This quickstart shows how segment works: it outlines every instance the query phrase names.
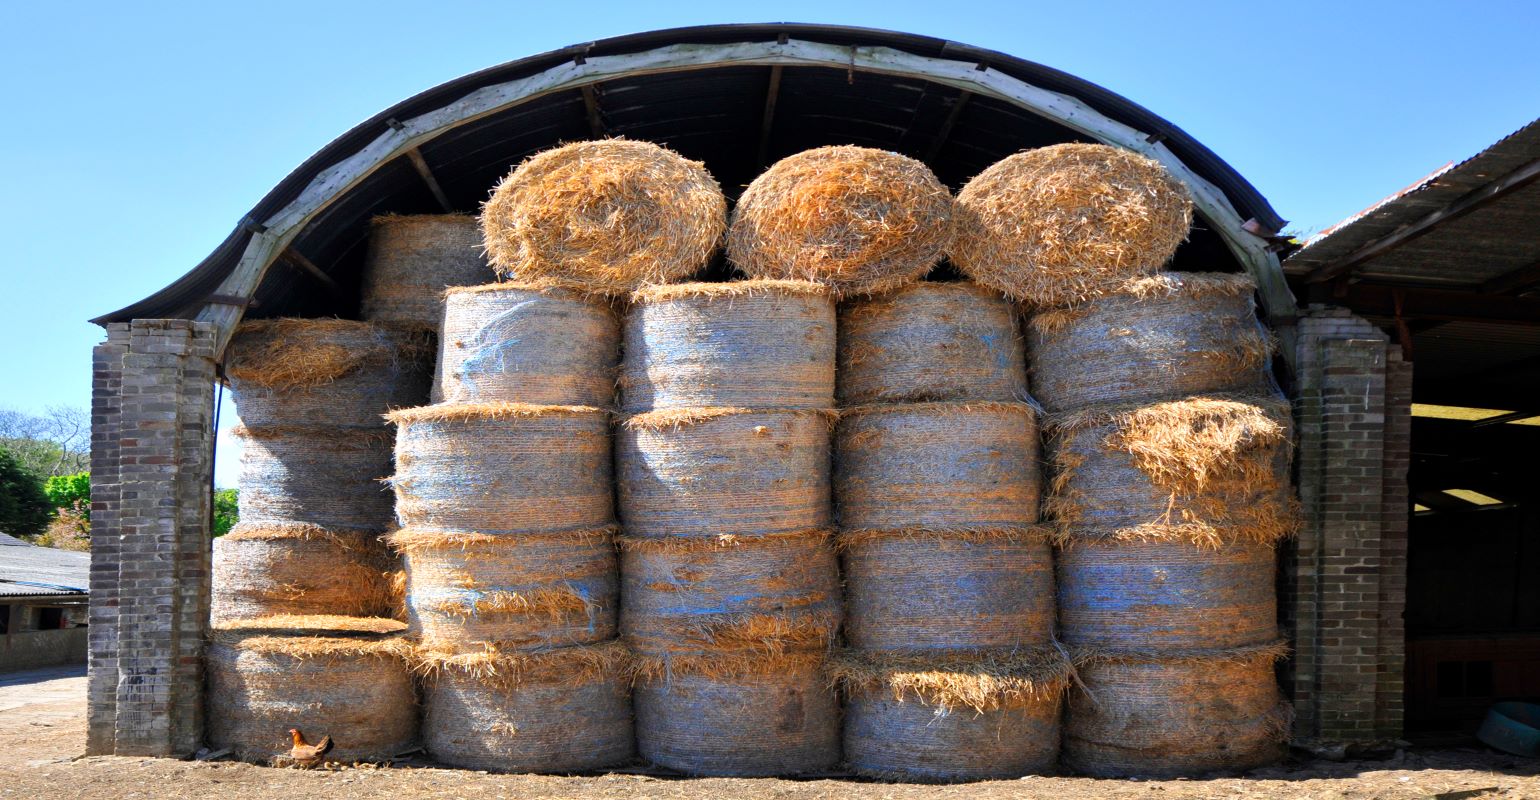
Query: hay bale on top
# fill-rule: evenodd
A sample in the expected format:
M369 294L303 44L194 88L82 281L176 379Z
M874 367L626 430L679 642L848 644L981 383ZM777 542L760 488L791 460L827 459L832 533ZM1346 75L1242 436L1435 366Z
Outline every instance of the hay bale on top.
M241 521L253 523L303 523L330 529L343 528L385 530L393 517L391 495L381 480L391 472L390 434L387 430L304 426L281 426L258 428L239 426L231 432L243 441L239 482L241 488L240 507Z
M548 280L587 292L615 295L646 285L679 281L704 268L716 249L726 225L726 202L717 183L699 162L690 161L665 148L649 142L612 139L574 143L541 152L523 162L498 185L481 214L486 251L493 266L500 274L522 280Z
M615 637L618 602L617 564L610 529L566 534L510 536L403 529L387 538L392 547L403 553L406 567L406 608L412 631L424 647L451 653L492 644L522 649L591 644Z
M387 615L393 610L390 574L396 564L374 530L328 529L313 525L288 523L268 524L245 522L213 541L211 582L212 586L211 619L216 624L229 620L283 614L328 614L371 617Z
M1186 238L1192 221L1192 202L1186 188L1153 159L1117 148L1098 144L1068 143L1017 153L998 162L977 175L958 193L956 216L957 232L949 253L953 264L974 280L1024 302L1043 308L1071 305L1108 291L1128 278L1151 273L1163 266Z
M1040 486L1036 416L1026 403L982 402L951 402L859 406L843 410L835 442L837 467L834 482L839 522L844 530L865 529L896 530L917 528L990 530L1027 526L1037 521Z
M1028 319L1027 334L1035 396L1049 412L1073 410L1093 405L1148 403L1200 394L1233 392L1260 393L1275 391L1268 370L1275 342L1254 314L1253 281L1244 275L1168 273L1126 283L1115 292L1076 309L1042 312Z
M827 284L837 295L847 296L885 291L922 278L942 257L951 241L953 200L949 191L922 162L888 151L852 146L829 146L805 151L780 160L750 184L736 203L728 238L728 254L733 264L751 278L799 279Z
M446 288L484 284L495 278L483 254L480 228L474 215L382 215L373 218L363 277L361 312L364 319L390 326L422 331L438 331L443 314L443 294Z
M527 654L479 653L451 656L421 653L415 661L426 677L422 739L427 750L437 761L465 768L519 772L554 773L586 771L625 764L635 755L630 698L628 656L623 647L614 643L560 648Z
M641 537L715 537L725 533L746 536L828 529L830 525L829 446L832 411L809 409L702 408L665 410L632 416L621 425L616 443L618 506L626 534Z
M487 533L547 532L592 530L613 524L612 473L608 415L600 409L583 406L551 406L505 403L438 405L398 411L388 416L398 427L395 476L396 512L402 527Z
M685 407L753 407L828 408L834 405L836 323L834 305L825 286L804 281L754 280L723 283L696 283L654 287L635 292L624 326L625 354L620 381L623 409L632 412Z
M509 402L609 407L615 398L615 368L619 360L620 341L618 317L605 301L545 284L506 283L450 289L444 297L444 324L433 400L455 403Z
M838 391L842 405L953 400L1019 401L1028 398L1024 346L1017 314L1012 304L995 293L968 282L921 282L888 294L842 304L839 313Z
M840 542L846 582L847 610L844 632L849 647L872 650L989 649L1047 645L1053 636L1055 616L1052 554L1044 532L1034 528L988 531L878 531L841 535Z
M427 337L349 320L284 318L244 322L236 331L227 350L225 371L243 422L253 428L280 425L348 426L378 428L380 415L392 409L421 404L427 396L432 347Z

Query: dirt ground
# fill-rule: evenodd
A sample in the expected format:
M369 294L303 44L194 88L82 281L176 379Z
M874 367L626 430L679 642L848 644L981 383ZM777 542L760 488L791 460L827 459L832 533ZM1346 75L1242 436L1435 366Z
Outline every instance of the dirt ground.
M941 787L886 784L851 780L685 779L628 774L575 777L502 775L410 765L387 768L351 768L309 771L269 768L225 761L201 762L119 757L80 757L84 747L85 679L80 667L0 676L0 800L73 798L112 800L151 798L214 800L361 800L365 798L463 798L519 800L624 798L770 800L853 798L860 800L943 798L990 800L1042 798L1160 798L1164 800L1226 797L1353 800L1368 798L1517 798L1540 800L1540 760L1519 759L1482 749L1409 750L1390 760L1336 762L1300 759L1243 776L1177 781L1122 781L1045 777Z

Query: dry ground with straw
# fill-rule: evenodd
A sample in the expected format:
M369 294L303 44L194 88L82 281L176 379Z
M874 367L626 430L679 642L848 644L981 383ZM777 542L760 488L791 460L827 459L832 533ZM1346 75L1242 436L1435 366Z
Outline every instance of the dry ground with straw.
M82 800L208 800L362 800L375 797L600 800L604 798L783 800L850 798L857 800L1024 800L1030 798L1160 798L1164 800L1240 797L1276 800L1303 798L1339 800L1457 798L1540 798L1540 761L1514 758L1483 749L1410 750L1397 759L1374 761L1295 761L1246 776L1189 781L1121 781L1042 777L944 787L884 784L836 779L802 780L679 779L631 774L570 777L499 775L414 765L388 769L354 768L309 771L267 768L224 761L205 763L128 757L80 757L85 739L85 683L83 667L0 676L0 799L75 798Z

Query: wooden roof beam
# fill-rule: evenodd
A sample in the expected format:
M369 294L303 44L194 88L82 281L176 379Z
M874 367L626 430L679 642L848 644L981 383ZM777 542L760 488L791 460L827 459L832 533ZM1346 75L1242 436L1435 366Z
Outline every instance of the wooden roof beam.
M1520 294L1540 285L1540 259L1532 263L1490 279L1481 286L1480 291L1484 293L1495 294Z
M579 88L584 101L585 111L591 134L595 139L605 138L606 128L603 122L601 110L598 101L598 93L595 84L585 84Z
M783 66L775 65L770 68L768 85L762 120L757 152L757 164L761 170L767 166L769 148L774 119L783 72Z
M291 247L284 249L280 255L280 260L299 271L313 278L320 283L334 296L340 298L346 298L346 293L334 279L301 253Z
M1540 326L1540 301L1519 297L1468 292L1400 287L1381 284L1356 283L1347 286L1341 297L1335 301L1362 315L1451 322L1482 322L1534 326Z
M455 210L421 153L418 147L412 146L404 149L403 154L407 156L414 169L427 186L443 210L447 213L455 213ZM386 121L387 126L393 131L399 133L406 130L406 126L398 120L393 118Z
M962 90L954 101L946 119L927 152L923 160L928 163L934 160L944 146L964 109L973 95L970 91Z

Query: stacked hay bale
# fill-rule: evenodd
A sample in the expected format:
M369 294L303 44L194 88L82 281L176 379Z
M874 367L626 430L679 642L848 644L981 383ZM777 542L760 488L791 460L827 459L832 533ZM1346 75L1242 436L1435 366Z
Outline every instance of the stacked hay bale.
M364 319L389 327L437 333L440 327L443 309L443 294L447 288L485 284L494 277L482 253L481 232L475 216L458 214L436 215L390 215L377 216L373 219L363 282L361 311Z
M839 394L844 407L836 441L835 491L847 588L846 644L836 669L847 696L844 742L848 763L860 773L886 778L947 781L1010 777L1050 769L1058 755L1060 702L1070 664L1053 644L1054 598L1051 552L1044 530L1037 526L1040 488L1037 415L1028 403L1024 351L1015 308L998 294L969 283L923 283L841 307Z
M962 271L1019 299L1036 311L1027 328L1036 395L1049 414L1045 423L1053 475L1046 510L1056 526L1060 620L1063 640L1077 651L1082 689L1071 694L1065 728L1064 761L1077 771L1100 776L1171 776L1250 768L1279 758L1287 718L1271 669L1280 654L1274 608L1274 542L1292 529L1288 494L1289 412L1267 373L1272 345L1254 315L1251 281L1239 275L1157 273L1187 233L1192 208L1183 188L1150 159L1104 146L1072 144L1017 154L984 171L959 194L960 234L951 256Z

